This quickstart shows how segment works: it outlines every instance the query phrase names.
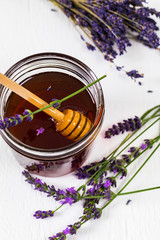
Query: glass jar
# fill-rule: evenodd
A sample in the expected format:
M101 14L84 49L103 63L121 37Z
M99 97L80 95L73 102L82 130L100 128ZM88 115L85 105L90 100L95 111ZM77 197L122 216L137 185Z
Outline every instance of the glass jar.
M66 147L61 148L57 150L47 150L34 148L24 144L14 137L8 130L1 130L1 135L5 141L12 149L16 159L25 169L32 173L37 174L43 176L52 177L64 175L69 173L75 170L83 164L86 159L91 144L99 132L101 127L104 115L104 101L102 89L99 82L89 88L92 95L96 104L96 116L92 127L88 133L81 139L73 144ZM35 74L54 71L68 74L76 78L80 81L85 85L87 85L97 79L97 78L90 68L85 65L85 64L74 58L63 54L55 53L42 53L40 54L32 55L18 62L14 65L7 71L5 75L15 81L19 84L23 84L24 81ZM0 110L0 119L4 119L5 111L5 107L11 93L11 91L5 87L1 86L0 90L0 103L1 101Z

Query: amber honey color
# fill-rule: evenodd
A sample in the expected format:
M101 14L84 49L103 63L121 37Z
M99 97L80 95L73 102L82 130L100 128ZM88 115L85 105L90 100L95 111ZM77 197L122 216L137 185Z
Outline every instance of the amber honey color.
M60 133L56 131L55 124L53 120L50 116L43 112L41 112L34 115L34 119L30 122L24 121L19 125L10 128L9 130L13 136L23 143L32 147L43 149L57 149L65 147L69 145L73 144L73 142L65 137L63 137ZM83 83L76 79L76 78L66 74L57 72L46 72L37 74L24 81L23 86L44 100L49 103L54 99L61 99L83 87ZM65 109L72 109L80 112L85 115L93 122L96 112L96 107L94 99L89 90L85 90L79 94L63 102L59 109L61 112ZM25 109L29 109L35 112L36 108L25 100L13 93L12 93L8 100L6 108L6 117L12 116L16 114L22 114ZM44 129L41 133L40 129Z

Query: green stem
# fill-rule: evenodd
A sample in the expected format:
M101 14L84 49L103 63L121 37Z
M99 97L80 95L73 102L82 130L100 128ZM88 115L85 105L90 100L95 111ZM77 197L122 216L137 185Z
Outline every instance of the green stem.
M86 86L67 96L60 100L56 100L51 102L51 103L44 107L36 110L37 111L32 112L32 116L33 115L42 111L48 108L53 107L54 104L58 103L60 104L70 98L80 93L96 83L105 78L107 75L103 75L103 76L94 81ZM27 115L25 116L24 117L24 118L28 116Z
M61 205L53 211L54 213L59 210L62 206L63 206L65 205Z
M132 194L139 193L147 191L155 190L156 189L160 189L160 186L156 186L158 187L147 188L145 189L141 189L137 190L128 192L120 193L119 196Z
M141 121L142 120L149 114L154 110L157 108L160 108L160 105L158 105L154 107L145 112L141 117Z
M73 93L68 96L63 98L63 99L60 100L59 99L60 103L65 101L70 98L80 93L88 88L94 84L98 82L107 76L108 75L103 75L103 76L91 83L84 87Z
M133 191L121 193L117 196L121 196L128 195L138 193L145 192L153 190L160 189L160 186L156 186L158 187L147 188L145 189L141 189ZM100 199L105 197L103 196L97 196L99 195L95 196L93 196L87 195L82 198L84 199Z

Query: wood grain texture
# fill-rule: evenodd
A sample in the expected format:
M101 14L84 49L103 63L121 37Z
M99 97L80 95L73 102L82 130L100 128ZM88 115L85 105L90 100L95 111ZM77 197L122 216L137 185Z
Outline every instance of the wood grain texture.
M5 73L6 70L16 62L29 55L42 52L58 52L74 56L89 66L95 72L97 76L101 76L107 72L108 77L101 82L104 92L106 108L106 114L102 129L93 145L89 156L87 162L95 161L107 155L122 140L124 136L119 136L109 140L103 138L105 130L113 124L129 117L140 116L149 108L159 104L160 94L160 72L159 63L160 56L159 52L150 49L137 43L133 42L133 46L129 48L127 54L117 59L117 65L123 65L129 70L136 69L145 74L142 87L129 79L122 73L117 72L112 65L105 61L101 53L88 51L84 43L70 21L58 9L55 13L50 9L55 7L47 0L0 0L0 27L1 31L0 44L0 72ZM34 219L33 215L36 210L47 210L56 208L59 204L51 198L47 198L44 194L35 191L29 184L25 183L24 178L21 173L23 170L16 161L13 156L11 151L1 137L0 140L0 239L6 240L10 239L15 240L46 240L50 236L66 228L67 224L74 223L82 213L82 209L80 204L66 208L50 219L38 220ZM72 240L96 240L100 239L113 240L159 240L160 238L160 190L129 196L122 196L116 199L104 212L101 219L89 222L76 235L68 238ZM133 190L160 185L160 163L159 152L157 152L143 170L129 186L126 190ZM75 186L77 187L82 183L74 178L74 173L60 178L42 178L43 180L60 188ZM149 0L149 6L154 7L160 10L160 3L156 0ZM153 138L158 131L158 126L154 131L150 131L150 136ZM138 165L136 164L129 172L130 175L134 172ZM128 199L132 200L127 206L126 203ZM154 90L150 95L147 90Z

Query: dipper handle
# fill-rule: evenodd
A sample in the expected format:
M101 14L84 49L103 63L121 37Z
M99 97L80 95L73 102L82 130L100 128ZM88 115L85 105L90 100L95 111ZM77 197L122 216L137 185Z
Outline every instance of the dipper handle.
M4 75L0 73L0 83L11 90L18 95L32 104L38 108L42 108L47 106L49 104L43 100L25 88L12 80ZM44 112L51 116L53 118L58 122L62 120L64 118L64 114L58 110L52 107L45 109Z
M92 125L91 121L85 116L77 111L74 111L70 109L64 110L64 112L63 113L53 107L50 107L43 110L46 113L56 120L55 125L56 123L56 129L64 136L74 141L76 141L83 137L90 129ZM43 100L22 86L18 84L4 75L0 73L0 83L14 92L38 108L42 108L47 106L49 104Z

